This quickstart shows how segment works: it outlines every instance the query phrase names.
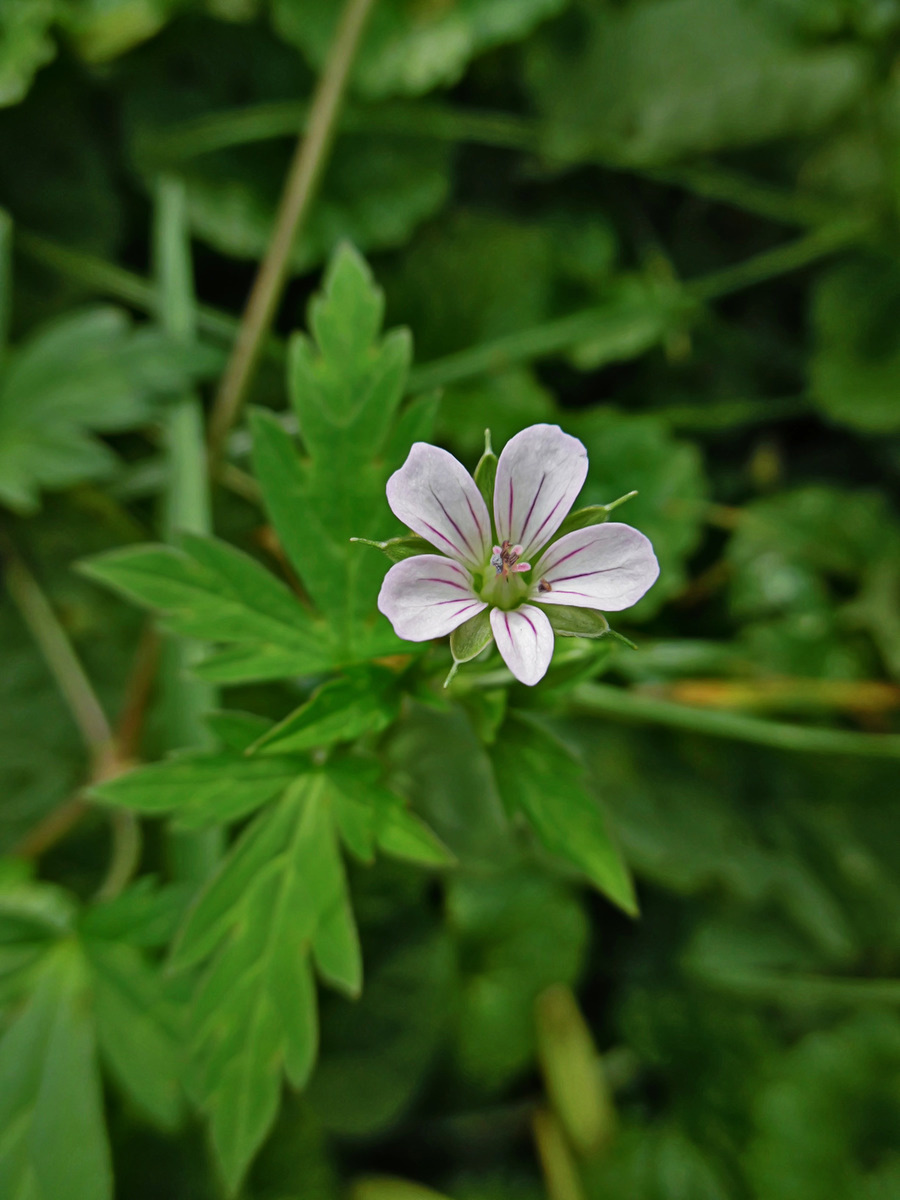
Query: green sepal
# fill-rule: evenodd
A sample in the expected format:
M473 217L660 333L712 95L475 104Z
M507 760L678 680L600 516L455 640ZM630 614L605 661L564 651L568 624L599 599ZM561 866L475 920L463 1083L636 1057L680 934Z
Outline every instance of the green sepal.
M459 664L471 661L489 645L493 639L489 615L490 610L486 608L452 631L450 635L450 647L455 663Z
M608 520L613 510L638 494L637 491L632 491L605 505L594 505L583 508L569 514L561 524L553 540L554 542L566 534L593 525L601 524Z
M410 534L389 539L385 541L377 541L359 537L349 539L353 542L371 546L380 550L395 564L407 558L423 554L438 555L439 551L422 537Z
M557 605L538 605L547 616L555 634L564 637L599 638L611 633L609 624L605 616L596 610L578 607Z
M612 639L628 647L633 650L637 650L639 646L624 635L610 628L607 636Z
M498 460L492 449L490 430L485 429L485 450L475 469L474 479L486 503L490 515L493 511L493 499Z

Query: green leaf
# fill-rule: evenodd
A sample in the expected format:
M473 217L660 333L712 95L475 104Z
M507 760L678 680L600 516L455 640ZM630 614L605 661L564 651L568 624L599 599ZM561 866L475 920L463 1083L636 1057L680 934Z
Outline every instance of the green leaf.
M343 241L351 242L366 253L402 246L420 224L443 208L451 188L451 147L438 141L415 140L386 134L343 132L326 165L316 202L292 250L289 263L292 273L303 274L331 256ZM196 237L231 258L254 261L263 255L273 233L280 190L290 159L280 139L264 144L216 150L185 163L168 164L183 180L187 194L189 220ZM149 181L158 164L150 162L142 165Z
M135 947L121 943L88 939L85 944L86 957L92 969L94 1006L97 1038L101 1055L124 1093L163 1130L174 1131L180 1123L182 1112L180 1079L181 1053L179 1015L174 1005L167 999L160 977Z
M60 14L61 23L80 56L90 63L106 63L153 36L164 26L170 15L171 7L169 0L82 0L77 4L63 4Z
M59 947L47 963L34 994L0 1041L0 1192L11 1200L111 1200L113 1187L100 1086L95 1057L94 1035L87 998L85 966L77 947L70 943Z
M242 753L260 738L272 725L272 721L256 714L231 709L206 714L205 722L210 732L223 749Z
M143 606L162 612L170 629L179 635L218 642L237 643L230 656L228 651L205 662L203 675L232 681L313 673L329 669L335 664L326 626L312 617L288 588L251 558L221 541L184 535L178 548L151 545L124 548L89 560L79 567L86 575L107 584Z
M506 722L491 751L498 788L509 813L524 815L547 850L575 864L600 891L631 915L636 915L637 905L630 876L599 804L585 789L583 768L557 740L534 722L514 714Z
M816 344L811 367L811 389L817 403L831 421L867 433L886 433L900 429L900 354L893 334L900 314L900 270L892 259L867 257L840 264L821 277L814 293L812 315Z
M455 857L425 823L407 809L401 797L378 782L381 767L364 759L348 758L330 763L326 771L331 785L334 817L342 839L349 850L364 861L372 861L375 844L389 855L426 866L449 866L455 863Z
M160 948L168 945L183 915L192 893L191 884L171 884L161 887L152 876L144 875L113 899L93 905L80 918L79 927L83 936L89 940L125 942L132 946L148 948Z
M393 722L399 709L399 695L396 676L393 672L375 669L333 680L317 689L309 700L293 713L267 731L251 748L253 753L276 754L291 754L344 741L352 741L366 734L380 732Z
M489 48L523 38L543 20L560 12L566 0L518 0L513 5L503 0L469 0L450 6L418 6L413 12L400 0L384 0L372 14L354 70L354 85L366 96L377 97L399 93L418 95L438 86L448 86L458 81L471 58ZM339 0L322 0L314 6L295 5L289 0L275 0L272 17L281 36L301 49L316 69L321 69L335 37L341 9Z
M148 815L172 814L178 827L190 829L228 823L245 816L281 793L293 780L312 769L305 760L271 756L252 758L227 753L215 754L187 752L161 763L137 769L95 787L91 793L98 801Z
M681 157L815 132L857 101L868 79L868 59L855 47L841 44L819 47L799 45L755 6L736 0L641 0L625 7L596 6L583 8L578 37L568 37L562 22L556 42L547 39L533 46L528 66L533 90L544 117L545 150L549 156L566 160L598 158L642 166L665 163Z
M37 70L55 57L56 49L50 34L52 24L57 14L55 0L7 0L0 15L0 107L17 103L25 97Z
M384 574L382 564L350 543L350 538L376 536L387 520L384 492L387 470L382 456L402 396L411 352L408 333L397 330L378 340L384 301L364 261L346 246L336 255L327 272L324 291L310 303L310 322L316 341L299 334L292 340L289 373L291 396L308 458L300 459L290 437L272 417L259 411L253 415L254 465L269 512L287 556L332 630L345 663L397 652L402 647L384 620L375 617L375 599Z
M309 958L313 956L324 977L356 993L360 983L360 955L333 823L327 775L321 774L297 781L276 805L261 813L241 836L193 906L172 953L176 970L210 959L191 1010L192 1073L190 1087L199 1106L210 1115L213 1146L226 1181L233 1192L269 1129L277 1111L282 1071L298 1087L304 1084L314 1063L317 1041L316 1003Z
M175 346L159 332L147 328L134 330L125 312L105 306L73 313L41 327L26 342L7 354L0 375L0 501L25 514L37 509L41 489L63 489L81 481L107 477L115 471L117 461L111 450L92 435L97 432L118 432L148 423L162 398L184 388L192 377L217 365L219 358L201 350Z

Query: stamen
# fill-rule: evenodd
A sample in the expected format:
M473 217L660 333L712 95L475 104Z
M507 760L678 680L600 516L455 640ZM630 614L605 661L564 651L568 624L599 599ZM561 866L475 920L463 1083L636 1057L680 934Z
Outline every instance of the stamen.
M519 573L532 569L529 563L518 563L519 556L524 552L521 544L512 545L507 541L503 541L502 546L493 546L493 554L490 561L497 574L501 574L507 580L511 572Z

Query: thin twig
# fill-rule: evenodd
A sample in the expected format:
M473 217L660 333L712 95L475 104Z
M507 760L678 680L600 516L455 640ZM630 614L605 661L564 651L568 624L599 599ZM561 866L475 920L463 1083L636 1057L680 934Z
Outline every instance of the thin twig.
M252 287L231 356L224 372L209 423L210 462L214 469L222 452L227 434L239 413L255 371L266 336L270 328L289 273L291 252L321 176L335 131L338 114L361 35L374 0L347 0L338 31L312 103L307 131L300 139L289 169L271 240Z

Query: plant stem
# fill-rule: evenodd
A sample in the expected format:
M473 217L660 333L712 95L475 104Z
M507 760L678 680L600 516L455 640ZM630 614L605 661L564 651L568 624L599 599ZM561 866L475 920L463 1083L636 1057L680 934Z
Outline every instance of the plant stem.
M8 341L12 302L12 253L13 221L4 209L0 208L0 363L4 357Z
M161 315L158 287L137 273L110 263L94 255L62 245L40 235L17 229L15 236L15 248L34 260L84 285L100 294L107 295L140 311L153 315ZM199 331L221 341L231 342L236 334L239 322L229 314L210 306L198 305L196 309L197 326ZM283 360L285 347L276 339L270 337L265 350L274 357Z
M114 735L98 698L82 665L67 635L40 586L12 545L4 538L3 548L6 556L5 573L9 593L36 642L65 700L91 758L94 770L102 769L114 756Z
M99 901L110 901L122 892L136 871L140 860L142 846L141 825L135 814L126 810L114 810L110 815L110 825L112 836L112 850L108 870L103 882L96 893L95 899Z
M758 254L742 262L685 283L685 288L689 295L697 301L708 302L805 267L863 239L869 225L860 219L848 219L834 222L775 249Z
M26 859L37 859L65 837L81 820L89 812L90 805L80 795L71 798L54 808L25 834L14 847L12 852L15 856Z
M498 372L519 364L553 355L602 336L607 339L612 350L609 358L626 357L627 347L633 343L633 330L650 318L662 325L659 315L648 310L648 305L630 301L609 303L545 322L538 326L515 332L413 368L409 377L409 392L420 392L455 384L483 374ZM616 353L616 343L622 344L622 355Z
M183 531L208 536L212 526L203 417L199 397L188 391L169 406L163 421L163 443L167 467L162 498L162 529L164 539L172 545ZM164 177L158 181L156 192L154 247L163 328L176 341L188 345L195 340L196 328L185 184L179 179ZM195 747L209 741L204 718L219 702L215 686L197 677L193 670L204 655L203 644L190 638L167 637L163 650L161 688L166 740L170 748ZM221 829L196 833L170 835L169 846L175 877L200 882L213 871L224 845Z
M300 139L289 170L270 243L251 290L230 360L226 367L210 420L209 431L210 460L214 465L221 455L228 432L238 415L252 380L266 335L270 328L289 273L291 251L320 179L335 132L337 116L366 20L375 0L347 0L329 57L313 99L307 131Z
M648 316L647 308L632 303L592 307L467 349L418 366L410 372L407 391L413 393L445 386L565 351L603 333L612 341L627 337L630 326ZM730 267L683 284L687 300L707 302L805 267L861 240L865 228L859 223L845 221L802 237ZM16 246L54 269L146 312L157 312L157 289L136 274L31 234L16 232ZM197 306L197 325L200 332L230 342L239 325L227 314L208 306ZM260 352L276 360L284 361L285 344L269 332ZM691 412L686 421L698 419Z
M577 686L571 693L567 707L569 712L661 725L709 736L728 738L780 750L871 758L900 759L900 735L859 733L850 731L814 728L733 713L698 708L602 683L585 683Z

